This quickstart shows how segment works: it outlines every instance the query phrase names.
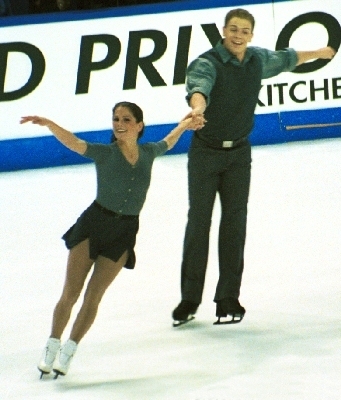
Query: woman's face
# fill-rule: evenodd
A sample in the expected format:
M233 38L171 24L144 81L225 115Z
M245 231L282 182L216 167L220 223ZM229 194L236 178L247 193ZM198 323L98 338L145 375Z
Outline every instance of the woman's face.
M119 106L115 110L113 116L113 128L114 134L117 140L133 139L137 140L139 132L143 129L143 122L137 122L136 119L130 110L126 107Z

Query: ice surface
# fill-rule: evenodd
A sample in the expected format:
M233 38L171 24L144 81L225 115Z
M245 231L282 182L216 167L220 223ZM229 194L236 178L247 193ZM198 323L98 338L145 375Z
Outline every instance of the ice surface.
M212 225L209 262L203 302L193 322L176 329L172 327L171 312L180 300L179 280L182 246L187 210L186 155L166 156L155 161L151 187L142 214L136 249L137 265L134 271L124 270L108 290L101 304L98 316L92 328L80 344L67 376L54 381L51 376L40 380L36 364L49 334L52 311L61 291L67 252L60 237L95 196L95 177L93 165L87 165L0 174L1 235L0 248L1 343L0 356L0 400L43 400L106 400L339 400L341 396L341 275L340 271L341 225L341 139L335 139L254 148L244 280L240 299L247 311L242 324L213 327L215 308L213 298L217 276L217 233L219 221L219 202L215 207Z

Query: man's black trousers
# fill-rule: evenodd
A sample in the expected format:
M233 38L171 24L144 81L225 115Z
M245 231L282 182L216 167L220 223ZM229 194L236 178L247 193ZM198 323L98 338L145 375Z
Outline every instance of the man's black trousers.
M188 220L185 235L181 276L181 284L182 300L186 300L200 304L202 300L209 247L209 241L212 213L217 192L221 202L221 216L218 245L219 257L219 278L215 293L214 302L227 297L239 298L244 262L244 250L246 233L247 207L250 183L251 161L251 147L248 140L238 147L227 149L218 149L209 147L201 141L194 137L188 155L188 177L189 205Z

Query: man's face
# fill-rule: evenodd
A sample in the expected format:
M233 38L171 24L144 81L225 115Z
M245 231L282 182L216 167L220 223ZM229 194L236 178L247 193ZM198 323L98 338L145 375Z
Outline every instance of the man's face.
M253 36L252 29L252 25L250 21L237 17L233 17L227 24L223 29L224 42L224 46L234 55L241 61L243 60L247 47L247 45L251 40Z

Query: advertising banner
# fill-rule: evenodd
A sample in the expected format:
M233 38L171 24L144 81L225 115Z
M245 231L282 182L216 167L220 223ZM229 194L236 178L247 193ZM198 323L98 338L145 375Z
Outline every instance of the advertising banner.
M89 141L107 142L110 137L112 108L116 102L126 100L139 104L144 111L147 128L143 141L155 141L163 137L189 110L185 100L185 74L188 63L216 44L221 37L225 14L236 6L245 8L254 15L256 23L252 45L274 50L289 47L299 50L311 50L330 45L339 51L341 38L341 8L338 0L256 1L212 1L185 1L144 6L134 6L87 12L76 12L1 18L0 26L0 171L5 171L86 162L87 160L66 150L43 128L32 125L19 126L20 117L26 115L41 115L51 119ZM297 67L295 71L264 80L256 111L255 127L250 139L254 145L320 138L341 136L341 57L339 52L332 60L316 60ZM187 132L172 152L187 152L191 133Z

